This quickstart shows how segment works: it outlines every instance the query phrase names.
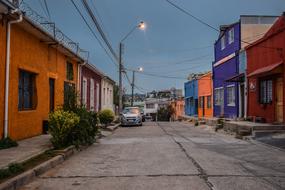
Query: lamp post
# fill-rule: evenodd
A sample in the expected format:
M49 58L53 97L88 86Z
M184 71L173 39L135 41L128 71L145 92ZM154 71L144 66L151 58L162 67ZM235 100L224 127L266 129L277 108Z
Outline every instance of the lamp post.
M135 84L134 86L135 78L135 72L142 72L143 70L142 66L141 68L140 66L137 71L135 70L131 71L133 72L132 78L132 82L131 86L132 90L131 99L131 106L133 106L134 98L134 88Z
M123 47L123 41L127 39L130 35L132 33L138 28L142 30L144 30L146 26L144 22L142 21L137 25L128 33L122 39L119 44L119 114L120 112L121 114L123 105L122 100L123 93L122 84L122 74L124 71L123 63L122 61L122 57L123 51L122 53Z

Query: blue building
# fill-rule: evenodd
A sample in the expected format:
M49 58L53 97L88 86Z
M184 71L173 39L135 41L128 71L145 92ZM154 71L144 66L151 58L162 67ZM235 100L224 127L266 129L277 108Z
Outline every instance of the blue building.
M192 79L194 80L189 81L184 84L185 96L185 114L189 116L197 116L198 114L198 80L196 79Z
M275 21L276 17L264 16L241 16L238 22L228 25L224 25L220 27L220 34L215 44L215 59L212 66L214 99L214 117L222 116L229 118L246 117L247 105L247 85L245 73L246 69L246 57L244 47L262 37L262 34L266 32Z

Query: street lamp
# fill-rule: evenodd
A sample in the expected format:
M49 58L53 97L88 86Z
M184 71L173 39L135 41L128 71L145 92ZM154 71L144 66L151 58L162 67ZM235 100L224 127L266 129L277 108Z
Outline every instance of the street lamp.
M131 106L133 106L134 98L134 89L135 83L134 85L135 79L135 72L143 72L143 68L141 67L140 66L137 70L133 70L132 81L131 87L132 87L131 103Z
M146 27L145 23L142 20L140 23L130 30L131 31L127 33L122 39L119 44L119 113L123 112L122 111L123 104L122 103L122 97L123 93L122 84L122 72L124 72L124 69L122 61L122 56L123 52L122 51L123 45L123 41L127 39L130 35L130 34L134 32L134 30L138 28L142 30L144 30Z

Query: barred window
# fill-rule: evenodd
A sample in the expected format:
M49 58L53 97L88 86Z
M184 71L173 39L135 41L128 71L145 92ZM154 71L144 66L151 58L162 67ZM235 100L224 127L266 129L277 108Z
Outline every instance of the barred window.
M66 79L69 80L73 80L74 78L73 64L69 62L67 62L66 65Z
M215 92L215 105L220 106L221 106L221 105L224 100L222 99L224 98L223 91L224 93L223 88L216 88L214 92Z
M211 108L212 107L211 102L211 96L207 96L207 108Z
M235 86L231 85L232 86L227 86L227 105L230 106L235 106Z
M260 85L259 92L260 96L259 100L260 98L260 103L264 104L268 104L272 102L272 80L264 80L260 81Z

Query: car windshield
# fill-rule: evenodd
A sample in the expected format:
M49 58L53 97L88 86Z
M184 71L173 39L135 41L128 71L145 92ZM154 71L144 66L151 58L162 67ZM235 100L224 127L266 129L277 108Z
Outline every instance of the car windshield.
M125 108L123 111L124 114L131 113L132 114L136 114L140 113L140 112L138 108Z

